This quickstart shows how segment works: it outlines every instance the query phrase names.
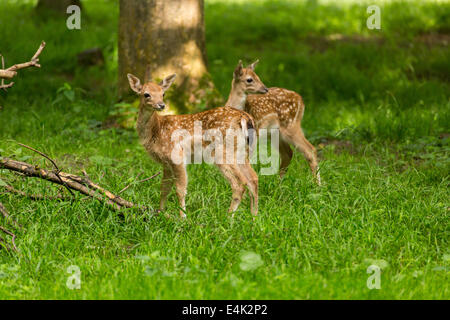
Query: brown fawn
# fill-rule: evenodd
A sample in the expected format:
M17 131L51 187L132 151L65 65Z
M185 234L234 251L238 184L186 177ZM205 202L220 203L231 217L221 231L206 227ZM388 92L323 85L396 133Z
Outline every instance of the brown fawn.
M317 184L321 185L321 180L319 171L316 148L305 138L301 125L305 107L301 96L295 92L281 88L269 88L267 93L263 95L256 95L252 94L245 98L240 102L235 100L229 99L226 105L248 112L254 119L258 130L274 128L279 130L280 134L279 151L281 157L280 170L280 177L284 176L291 161L293 154L290 145L303 154L309 165ZM255 67L259 61L257 61L245 68L243 72L254 72Z
M202 130L214 130L220 133L224 139L215 140L216 145L221 144L222 149L232 148L232 159L225 161L221 158L214 163L220 170L232 187L232 198L229 212L234 213L237 209L247 188L249 192L251 209L252 214L256 216L258 211L258 177L251 166L248 158L250 155L246 153L244 161L237 161L238 146L234 144L234 136L229 140L229 130L235 133L238 140L245 141L247 151L250 153L255 140L254 133L255 126L252 117L245 112L231 107L222 107L194 114L178 115L160 115L159 112L165 109L164 95L175 79L175 74L168 76L158 84L150 81L144 84L132 74L128 74L130 86L141 98L137 123L137 130L141 142L152 158L163 165L163 176L161 186L160 210L164 210L168 195L174 183L180 207L180 216L184 218L186 210L185 199L187 187L187 180L186 163L178 160L193 157L189 150L196 149L195 144L195 127L200 124ZM252 70L243 70L241 62L233 75L239 84L234 87L230 95L237 100L242 99L249 93L264 93L268 90ZM173 138L176 130L183 130L193 138L181 142ZM201 138L201 150L209 145ZM248 77L253 77L252 83L247 81Z

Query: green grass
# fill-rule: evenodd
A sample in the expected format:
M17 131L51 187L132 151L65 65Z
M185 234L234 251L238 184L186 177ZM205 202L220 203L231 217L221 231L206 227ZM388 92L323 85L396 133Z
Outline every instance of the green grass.
M382 30L372 31L365 29L366 5L351 0L342 3L309 1L207 1L206 6L207 45L210 71L219 90L225 97L228 93L233 69L240 58L248 62L261 58L257 71L267 86L280 86L298 91L304 98L306 105L304 124L306 135L319 149L323 187L315 186L303 157L297 152L284 181L275 176L260 176L260 215L254 222L251 218L247 198L233 220L226 213L231 196L229 188L217 169L206 165L189 167L188 218L185 222L176 218L178 210L175 195L171 194L168 211L174 219L141 217L129 213L123 220L99 203L78 197L74 202L33 201L12 195L0 194L0 200L25 229L16 233L19 253L0 250L0 298L5 299L312 299L449 299L449 127L450 57L448 45L441 41L450 35L450 4L446 1L379 2L382 9ZM106 128L101 125L113 110L117 69L117 1L86 1L81 31L67 31L64 19L42 22L32 12L33 1L9 1L0 3L0 52L7 58L7 65L28 60L43 38L49 43L41 60L43 69L21 71L13 89L0 96L0 154L42 165L44 160L14 142L22 142L50 154L65 171L80 173L84 167L93 180L114 191L120 190L142 172L148 177L161 169L147 157L133 130ZM159 202L159 178L126 190L124 197L138 203L154 206ZM0 170L1 179L31 193L57 194L58 188L39 180L25 179ZM99 46L105 51L106 66L87 69L77 67L75 57L80 50ZM366 268L372 264L382 265L381 290L368 290ZM66 286L69 265L78 265L82 273L81 290L69 290Z

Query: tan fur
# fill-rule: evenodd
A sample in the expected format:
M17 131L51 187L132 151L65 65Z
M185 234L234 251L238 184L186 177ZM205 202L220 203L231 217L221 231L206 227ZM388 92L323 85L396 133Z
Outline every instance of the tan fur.
M230 104L230 106L243 110L249 113L255 120L257 129L279 128L280 132L280 154L281 158L280 171L280 177L284 177L293 155L290 145L303 154L308 162L317 183L321 185L320 175L318 167L317 154L316 150L312 144L305 138L301 125L305 107L301 96L295 92L281 88L270 88L267 93L262 95L256 94L249 95L244 106ZM250 72L254 72L255 63L244 69L243 73Z
M174 149L182 158L186 156L187 146L178 141L172 141L172 133L178 129L187 130L193 138L194 135L194 126L196 121L201 121L202 130L214 129L220 132L224 138L223 145L224 151L227 145L226 130L231 129L246 138L248 127L254 127L254 122L251 116L243 111L228 107L217 108L199 113L186 115L162 115L158 114L164 104L163 99L164 93L173 81L174 76L168 77L158 85L151 82L141 85L139 79L129 74L130 87L141 96L141 101L137 124L137 129L141 142L151 157L156 161L162 164L164 168L161 189L160 211L164 209L169 193L174 183L181 210L180 215L184 218L186 209L185 200L188 180L186 170L186 163L178 164L173 161L172 153ZM216 164L230 184L233 192L229 213L236 211L242 199L246 187L249 191L251 202L251 213L257 216L258 208L258 178L250 164L247 155L244 164L237 164L236 157L237 142L234 146L234 164ZM192 152L194 149L194 141L190 140L190 144ZM208 142L202 140L202 147L207 146ZM145 94L150 95L146 99Z
M279 128L281 140L280 143L280 154L281 158L280 171L280 176L283 177L292 158L292 152L290 145L303 154L309 164L317 183L320 185L320 176L318 169L317 153L315 148L305 137L301 125L305 107L301 96L294 92L286 89L278 88L270 88L268 93L264 95L249 95L244 110L251 114L254 118L258 129L265 128Z

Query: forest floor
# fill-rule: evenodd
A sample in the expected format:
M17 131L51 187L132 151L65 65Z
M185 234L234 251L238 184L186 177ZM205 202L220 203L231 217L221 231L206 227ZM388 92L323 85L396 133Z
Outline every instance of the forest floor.
M178 209L175 194L170 195L168 211L173 219L126 214L124 220L100 203L77 196L73 202L37 201L1 192L1 186L7 183L27 192L53 195L65 191L40 180L28 179L0 170L0 200L24 228L16 232L18 252L0 249L0 299L393 299L449 299L449 218L450 54L448 44L450 33L450 3L426 1L381 2L381 31L366 28L367 6L356 1L333 2L307 1L206 1L206 32L209 66L214 82L224 97L229 93L233 69L240 58L249 63L258 57L261 61L256 70L267 86L283 87L297 91L303 96L306 106L303 125L306 136L318 148L323 186L316 187L303 156L296 153L286 177L260 176L260 211L257 220L252 221L247 198L233 219L226 213L232 192L216 168L206 165L191 166L187 200L187 220L177 218ZM50 155L64 171L80 174L84 168L92 179L116 193L138 177L147 177L161 170L139 145L136 131L108 125L110 117L124 114L124 109L133 112L135 105L116 105L118 1L85 1L81 31L68 31L65 26L65 18L43 21L33 13L33 1L6 1L0 2L0 53L5 56L7 65L28 60L43 39L48 44L41 57L42 69L21 71L14 88L0 94L0 155L52 168L41 157L17 144L25 143ZM154 206L159 202L159 177L125 191L122 196L137 203ZM105 65L88 68L77 66L76 53L92 47L101 47L106 57ZM367 288L370 265L381 267L380 290ZM67 287L73 264L81 271L81 290L72 290Z

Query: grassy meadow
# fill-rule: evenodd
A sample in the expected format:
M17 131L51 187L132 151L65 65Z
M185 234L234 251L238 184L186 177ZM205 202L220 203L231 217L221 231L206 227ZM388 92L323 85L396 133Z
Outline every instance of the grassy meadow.
M31 193L54 195L65 191L42 180L28 179L0 170L0 200L24 228L16 232L19 253L0 248L0 299L449 299L450 237L449 229L450 117L450 1L370 1L381 6L381 31L366 28L367 1L245 1L205 0L206 35L209 70L222 96L228 96L233 70L239 59L249 62L261 59L256 71L267 86L284 87L301 93L306 105L303 127L307 138L318 148L323 186L315 185L303 156L296 152L286 177L260 176L260 212L255 222L251 219L248 196L233 219L227 214L232 191L217 169L208 165L190 166L186 220L179 219L175 192L169 196L168 211L173 219L128 213L122 219L102 204L77 195L73 202L37 201L2 192L2 182ZM134 131L111 125L109 119L124 107L116 104L118 0L85 0L81 31L68 31L64 19L38 17L33 10L35 1L6 0L0 1L0 51L8 65L29 60L43 39L48 44L41 58L42 69L20 71L13 88L0 94L0 155L52 168L38 155L16 144L21 141L53 157L64 171L80 174L84 168L92 179L116 193L137 178L150 176L162 169L147 156ZM158 206L160 177L126 190L121 196L139 204ZM106 65L86 68L77 65L76 54L91 47L103 48ZM369 265L381 267L381 289L369 290L367 284ZM66 286L71 264L81 268L81 290L71 290Z

